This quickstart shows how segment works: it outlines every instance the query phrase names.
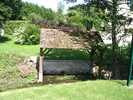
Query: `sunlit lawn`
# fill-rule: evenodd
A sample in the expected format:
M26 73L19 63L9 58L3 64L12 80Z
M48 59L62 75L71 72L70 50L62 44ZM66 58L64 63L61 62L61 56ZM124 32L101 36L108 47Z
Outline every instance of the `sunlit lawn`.
M133 100L133 89L127 87L123 85L125 85L125 81L88 81L84 82L72 83L64 84L52 85L48 85L37 87L27 88L10 91L5 92L1 93L0 94L0 100Z
M31 46L27 45L18 45L13 43L13 41L8 41L4 43L0 43L0 54L15 54L21 56L26 56L37 55L39 52L39 46L37 45L29 45Z
M0 54L13 54L26 57L31 56L38 56L39 54L39 45L22 45L14 44L14 42L12 41L6 41L8 42L0 43ZM89 56L86 50L84 49L77 50L75 49L47 49L45 53L46 53L45 55L46 57L44 58L49 59L75 59L88 60L89 58Z

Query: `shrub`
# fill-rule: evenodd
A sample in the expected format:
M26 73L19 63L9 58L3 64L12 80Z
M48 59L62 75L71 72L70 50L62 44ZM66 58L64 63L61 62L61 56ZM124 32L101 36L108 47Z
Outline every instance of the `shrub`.
M83 14L77 11L73 10L71 10L71 12L70 10L66 16L66 19L69 26L74 27L75 27L80 30L85 31L86 31L86 21L89 19L87 17L83 16Z
M94 55L95 62L96 62L102 65L110 65L111 67L112 63L112 50L111 46L105 46L107 47L101 46L102 47L98 50L97 51ZM129 57L130 53L130 46L125 46L127 47L121 47L117 48L116 56L117 60L117 64L124 65L128 65L130 60L130 55ZM102 55L99 54L102 53Z
M35 13L31 13L30 15L29 13L28 20L29 20L33 23L36 24L40 22L41 21L43 21L43 19L38 13L38 15Z
M25 24L29 22L26 21L10 21L6 22L6 23L4 27L5 34L9 35L13 35L14 31L15 28L19 28L19 27L24 25Z
M25 26L24 24L22 28L22 26L18 28L15 28L14 33L15 39L15 43L20 44L24 44L28 45L37 44L39 43L39 36L40 38L39 33L39 27L33 24L25 24Z

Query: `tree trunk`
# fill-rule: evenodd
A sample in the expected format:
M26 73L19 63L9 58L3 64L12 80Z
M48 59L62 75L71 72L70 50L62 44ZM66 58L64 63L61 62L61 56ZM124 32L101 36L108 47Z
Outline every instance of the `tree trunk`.
M95 46L93 46L91 47L90 58L90 66L91 66L95 63L94 58L95 53L96 49Z
M116 37L117 33L116 29L117 27L118 22L117 24L118 21L117 16L117 2L119 1L115 0L112 0L113 5L111 6L113 6L112 9L112 65L113 75L115 79L118 79L119 77L119 70L117 66L117 50L118 46Z

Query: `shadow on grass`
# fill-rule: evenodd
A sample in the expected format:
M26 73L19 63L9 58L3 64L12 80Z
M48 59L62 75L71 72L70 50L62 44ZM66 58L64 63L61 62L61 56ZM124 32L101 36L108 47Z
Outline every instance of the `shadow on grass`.
M123 86L126 86L126 81L124 80L114 80L112 81Z
M15 90L18 89L29 88L34 87L38 87L51 84L62 84L67 83L65 84L70 83L74 83L88 80L88 78L86 76L82 75L46 75L44 79L44 82L42 83L37 83L37 80L36 79L33 81L26 84L21 85L16 87L12 87L3 89L0 89L0 93L7 91Z
M11 40L10 38L3 36L5 37L0 37L0 43L4 43Z
M43 83L37 83L37 81L34 81L19 87L11 88L7 89L9 88L2 90L0 90L0 93L8 91L12 91L13 90L27 88L38 87L52 84L58 85L56 84L62 84L67 83L65 84L70 83L74 83L78 82L87 81L88 80L93 82L95 80L90 80L88 76L89 75L77 75L73 76L59 75L53 75L55 76L51 75L47 75L49 76L45 76L45 79ZM126 86L126 81L124 80L125 81L119 80L111 80L109 81L113 81L113 82L118 84L122 86Z

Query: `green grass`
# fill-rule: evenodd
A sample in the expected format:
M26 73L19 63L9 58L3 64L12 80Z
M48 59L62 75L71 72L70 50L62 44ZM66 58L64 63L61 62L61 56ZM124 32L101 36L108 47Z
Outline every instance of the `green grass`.
M13 43L13 41L6 41L8 42L0 43L0 54L13 54L26 57L31 56L39 55L39 45L18 45ZM62 59L60 60L64 59L68 60L70 59L77 60L75 59L80 60L78 59L84 60L88 60L89 58L89 56L86 50L84 49L77 50L75 49L47 49L45 53L46 59Z
M23 62L24 58L27 57L31 56L38 55L39 47L38 45L34 45L30 46L26 45L17 45L12 42L14 41L8 41L0 43L0 91L4 91L10 89L25 87L30 86L30 84L32 81L33 78L34 81L35 77L30 78L30 79L28 78L31 77L31 75L27 76L29 77L24 78L21 77L20 72L19 72L17 67L19 63Z
M2 91L10 89L18 88L22 87L29 86L29 83L33 82L27 78L29 77L23 78L22 78L19 71L18 72L17 64L23 61L23 58L20 56L13 54L0 54L0 91ZM36 79L34 78L36 77L32 78L32 79ZM30 74L29 76L31 76Z
M1 93L0 94L0 100L133 100L133 89L130 89L122 85L123 84L125 84L125 80L124 82L122 81L87 81L85 82L71 83L65 84L53 85L49 85L37 87L27 88L10 91L5 92Z
M10 39L6 38L5 39L9 41L4 41L4 39L1 41L0 42L0 91L4 91L10 89L19 88L24 87L31 86L32 80L35 80L36 78L32 76L29 76L25 78L22 78L20 75L20 73L17 68L18 64L24 61L25 57L34 56L38 56L39 54L39 45L20 45L14 44L13 40L8 40ZM64 49L58 50L60 49L50 49L45 51L46 54L45 59L88 59L88 54L87 56L86 51L82 50L73 50L69 49L69 50Z
M34 55L32 56L37 55L39 54L39 46L37 45L18 45L13 43L13 41L6 41L8 42L0 43L0 54L14 54L20 56L29 57L27 56L31 56Z
M38 45L31 45L33 46L25 45L18 45L14 44L12 40L8 41L0 42L0 91L4 91L10 89L25 87L30 86L30 83L36 78L34 77L30 78L30 79L28 78L31 77L31 75L27 76L29 77L24 78L21 77L20 72L19 72L17 67L19 63L23 62L25 57L34 56L34 55L38 55L39 47Z

